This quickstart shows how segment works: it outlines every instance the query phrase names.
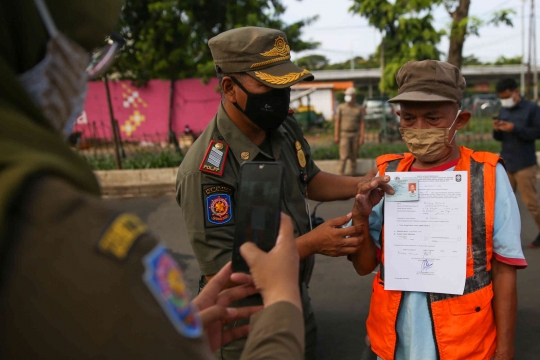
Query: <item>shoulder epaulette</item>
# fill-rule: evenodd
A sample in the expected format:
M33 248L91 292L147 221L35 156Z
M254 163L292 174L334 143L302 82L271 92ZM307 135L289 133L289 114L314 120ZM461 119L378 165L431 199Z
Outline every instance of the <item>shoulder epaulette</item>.
M209 145L205 155L200 166L199 170L207 173L221 177L223 174L229 148L228 144L214 140L212 140Z

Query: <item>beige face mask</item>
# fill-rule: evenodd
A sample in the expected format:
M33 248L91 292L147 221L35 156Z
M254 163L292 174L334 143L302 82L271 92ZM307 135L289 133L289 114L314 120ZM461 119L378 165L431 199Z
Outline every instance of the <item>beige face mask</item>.
M410 152L414 155L416 159L422 162L429 163L435 161L440 154L447 148L453 148L451 144L458 130L456 130L452 139L448 140L449 133L462 110L459 110L453 123L449 128L416 129L413 129L400 127L399 131Z

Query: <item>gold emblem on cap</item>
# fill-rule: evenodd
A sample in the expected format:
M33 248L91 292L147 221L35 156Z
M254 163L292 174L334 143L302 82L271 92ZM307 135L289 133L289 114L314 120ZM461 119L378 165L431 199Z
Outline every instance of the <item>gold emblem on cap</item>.
M291 55L290 54L290 48L287 44L284 38L280 36L275 40L274 47L270 50L261 54L262 56L269 57L282 56L282 57Z
M269 83L273 84L282 85L290 83L297 80L304 75L311 74L308 70L303 70L302 72L296 73L291 73L281 76L276 76L266 73L259 71L255 71L255 75L260 79Z
M221 150L223 149L223 144L221 143L216 143L215 146L216 149Z
M298 141L295 142L295 147L297 151L297 157L300 167L305 168L307 163L304 151L303 150L300 142Z
M263 66L282 61L289 60L291 59L290 52L290 48L287 44L284 38L280 36L275 40L274 47L270 50L259 54L265 57L273 57L280 56L277 58L252 64L250 67L253 68Z
M250 157L250 153L248 152L242 152L241 155L241 159L246 160L248 160Z

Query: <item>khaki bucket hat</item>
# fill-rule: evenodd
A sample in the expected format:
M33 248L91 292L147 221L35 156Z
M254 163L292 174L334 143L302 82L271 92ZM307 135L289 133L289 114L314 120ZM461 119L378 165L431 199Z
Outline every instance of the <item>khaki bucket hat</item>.
M210 39L208 43L216 66L223 74L240 73L246 73L255 79L272 88L286 88L302 81L310 81L315 78L309 71L299 67L290 61L291 57L290 50L285 33L279 30L257 27L243 27L224 32Z
M461 104L463 93L466 86L466 82L459 69L455 66L445 62L432 60L426 60L422 61L411 61L402 66L395 77L399 88L397 96L388 101L392 103L411 101L414 102L452 102Z

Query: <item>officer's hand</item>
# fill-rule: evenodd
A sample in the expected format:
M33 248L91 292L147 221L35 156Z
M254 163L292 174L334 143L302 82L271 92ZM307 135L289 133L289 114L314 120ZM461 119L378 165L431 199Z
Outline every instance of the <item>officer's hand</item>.
M335 144L339 144L340 140L338 136L335 136L334 139Z
M239 338L246 337L249 332L249 325L235 328L228 330L222 330L223 326L230 324L238 320L245 319L263 308L259 306L235 308L227 307L233 302L254 294L258 292L256 288L250 283L241 282L242 285L226 289L232 273L231 263L229 262L226 266L217 273L208 283L197 297L193 300L193 304L197 306L212 352L232 341Z
M359 139L359 145L363 145L365 141L365 139L362 135Z
M295 305L302 311L299 288L299 254L294 237L292 221L288 215L281 214L281 222L279 234L275 246L270 252L266 253L261 250L252 242L246 242L240 249L240 253L246 261L250 269L251 275L240 273L236 273L231 276L231 280L237 282L246 282L252 279L255 286L261 293L265 307L281 301L286 301Z
M394 194L394 189L386 183L390 180L390 176L383 176L379 177L375 177L370 180L358 184L358 191L353 209L352 215L355 220L359 220L361 218L368 218L372 211L373 207L379 203L384 196L385 192L389 194Z
M344 216L326 221L310 232L308 234L311 240L309 244L313 247L311 252L333 257L345 256L358 252L363 237L361 237L363 226L354 226L343 228L342 226L348 223L351 219L351 213Z
M499 120L498 125L499 130L501 131L508 132L512 132L514 129L514 124L510 122Z

